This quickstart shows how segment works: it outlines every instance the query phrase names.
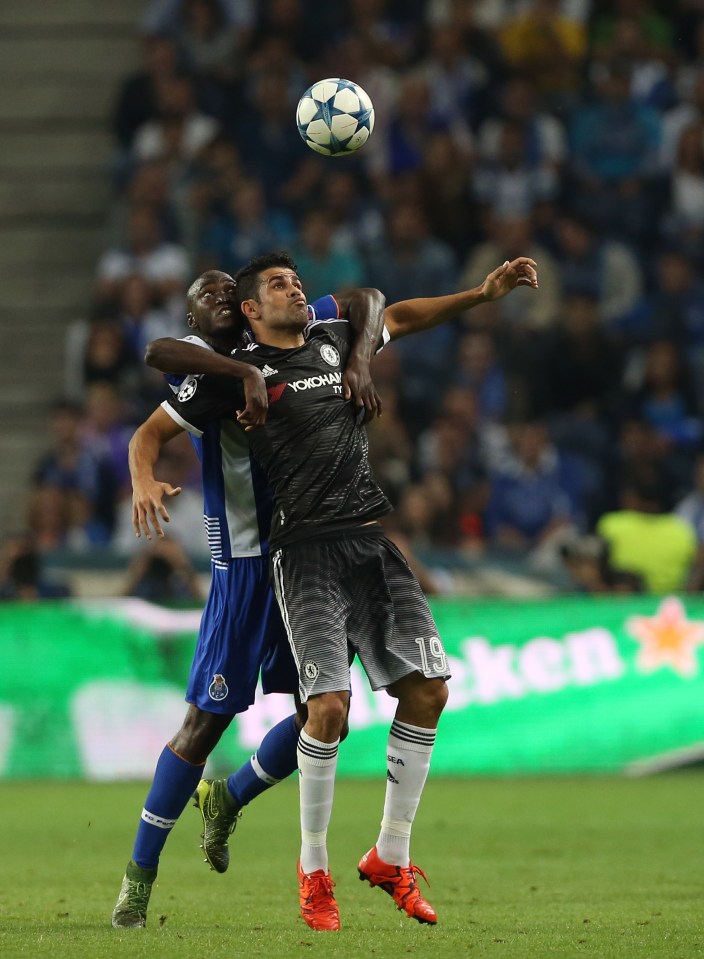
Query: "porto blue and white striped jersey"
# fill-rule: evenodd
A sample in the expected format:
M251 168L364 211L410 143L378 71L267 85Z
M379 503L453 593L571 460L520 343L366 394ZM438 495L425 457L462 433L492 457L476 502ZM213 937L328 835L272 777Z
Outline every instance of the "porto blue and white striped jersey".
M250 452L249 439L243 428L233 419L212 421L204 430L202 436L189 435L201 463L204 501L204 523L213 561L217 564L236 558L262 555L268 551L268 540L272 518L273 494L263 472ZM311 327L320 321L339 318L339 307L333 296L327 295L308 305ZM176 396L184 400L195 391L198 375L179 376L167 375L166 380ZM180 425L186 425L166 400L161 407ZM213 348L198 336L188 335L182 339L208 349ZM261 371L266 379L266 367Z

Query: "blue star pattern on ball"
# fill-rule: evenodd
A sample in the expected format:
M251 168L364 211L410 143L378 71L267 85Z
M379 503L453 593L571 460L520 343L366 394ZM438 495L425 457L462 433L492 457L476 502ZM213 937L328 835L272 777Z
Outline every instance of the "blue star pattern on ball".
M343 156L358 151L367 141L374 128L374 108L368 95L357 83L341 78L328 78L313 84L302 96L297 106L296 119L299 132L307 146L318 153L328 156Z

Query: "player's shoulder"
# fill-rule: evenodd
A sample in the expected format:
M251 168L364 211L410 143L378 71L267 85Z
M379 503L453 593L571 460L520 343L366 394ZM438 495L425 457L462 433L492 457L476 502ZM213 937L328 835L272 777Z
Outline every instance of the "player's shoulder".
M201 379L200 375L191 375L166 373L162 376L174 394L178 393L187 381ZM190 334L183 337L178 338L178 342L184 342L201 347L210 351L214 351L212 346L200 337L194 334Z
M238 346L231 350L230 355L231 358L241 362L245 362L256 363L261 352L259 344L253 339L246 339Z
M268 367L267 359L271 359L272 348L268 347L264 348L254 340L248 341L245 340L237 347L231 351L230 356L234 360L251 365L265 372Z
M348 320L340 314L340 308L334 296L328 295L311 302L308 307L310 319L304 331L304 337L308 340L329 336L338 337L343 340L348 339L350 328Z
M189 334L180 338L180 341L199 346L213 352L214 348L202 338L194 334Z

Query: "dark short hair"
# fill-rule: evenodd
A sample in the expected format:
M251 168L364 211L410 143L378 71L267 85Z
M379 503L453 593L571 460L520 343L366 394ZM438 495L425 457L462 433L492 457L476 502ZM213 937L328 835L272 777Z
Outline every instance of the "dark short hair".
M291 256L285 252L263 254L253 258L234 275L236 298L240 306L245 300L254 299L258 302L259 290L259 275L264 271L271 268L280 266L297 272L297 268Z

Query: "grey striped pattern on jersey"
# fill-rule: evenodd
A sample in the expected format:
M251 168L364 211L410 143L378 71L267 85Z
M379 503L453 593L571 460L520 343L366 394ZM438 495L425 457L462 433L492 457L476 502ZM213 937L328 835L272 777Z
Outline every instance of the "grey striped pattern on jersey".
M378 690L413 672L419 672L428 678L449 678L447 658L424 594L402 555L390 541L379 534L356 534L333 539L314 539L275 550L271 557L274 588L299 673L300 696L304 702L312 695L349 689L349 664L355 653L359 656L372 688Z

